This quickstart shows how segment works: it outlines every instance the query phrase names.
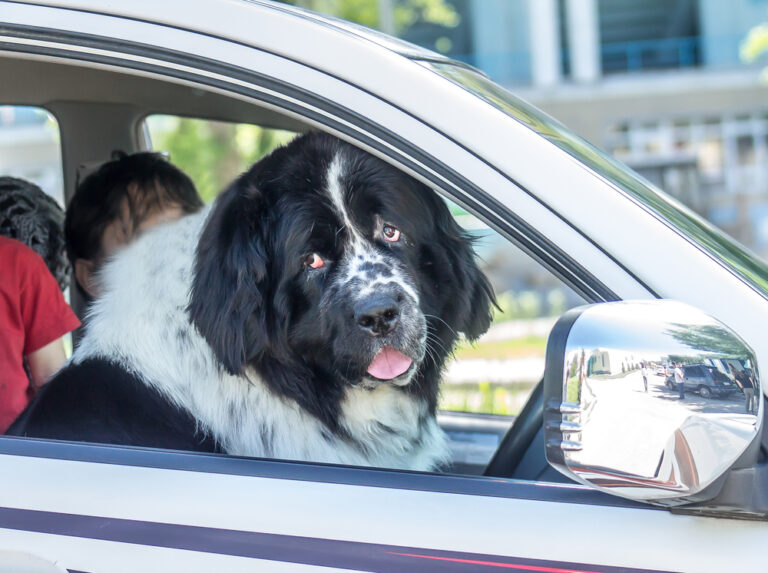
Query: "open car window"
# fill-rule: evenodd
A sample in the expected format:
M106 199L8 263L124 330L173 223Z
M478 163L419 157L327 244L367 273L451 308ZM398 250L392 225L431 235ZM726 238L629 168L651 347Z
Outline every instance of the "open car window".
M0 105L0 176L10 176L25 179L37 185L60 204L64 204L63 186L62 155L58 123L53 115L41 107Z
M201 196L206 203L210 202L238 175L259 159L277 147L290 141L296 134L290 131L265 127L244 123L236 123L163 115L151 115L144 120L144 129L152 149L167 152L172 161L193 180Z
M475 342L460 341L444 374L441 406L444 410L516 416L525 404L532 389L541 380L544 370L544 352L548 335L558 317L566 310L585 303L582 298L518 248L478 219L453 204L451 208L457 221L473 238L475 250L481 267L493 286L497 305L493 312L493 319L489 330Z

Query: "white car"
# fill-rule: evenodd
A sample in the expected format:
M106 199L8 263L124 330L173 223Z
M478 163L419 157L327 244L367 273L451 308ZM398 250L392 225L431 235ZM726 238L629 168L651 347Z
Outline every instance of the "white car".
M282 5L254 0L104 2L100 0L0 1L0 104L39 106L52 112L60 125L66 197L72 196L78 167L111 149L140 150L148 145L141 123L148 114L162 113L263 125L300 132L311 128L330 132L388 161L432 186L522 249L589 302L647 301L623 305L596 305L567 314L549 339L546 376L501 442L484 475L424 473L4 437L0 439L0 571L106 572L355 570L368 571L448 571L512 569L526 571L765 571L768 565L762 548L768 536L768 468L763 424L764 400L747 412L740 401L675 402L673 393L639 380L639 361L662 362L688 356L668 338L674 328L701 327L715 333L713 347L689 344L691 362L705 358L722 365L734 360L754 372L768 361L768 268L751 254L541 112L520 101L474 69L375 32ZM496 435L495 426L469 416L448 421L470 433ZM734 342L731 355L717 345L718 333Z

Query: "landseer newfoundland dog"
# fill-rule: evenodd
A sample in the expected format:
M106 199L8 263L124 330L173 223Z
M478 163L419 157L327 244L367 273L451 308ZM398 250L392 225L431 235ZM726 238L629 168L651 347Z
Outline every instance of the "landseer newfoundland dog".
M425 470L439 467L447 458L446 440L435 419L441 370L460 333L473 340L489 327L494 293L476 264L470 242L436 193L386 163L334 137L313 132L299 137L260 161L240 177L206 210L150 232L125 250L103 270L104 295L91 310L86 334L70 363L42 390L8 432L16 435L288 459Z

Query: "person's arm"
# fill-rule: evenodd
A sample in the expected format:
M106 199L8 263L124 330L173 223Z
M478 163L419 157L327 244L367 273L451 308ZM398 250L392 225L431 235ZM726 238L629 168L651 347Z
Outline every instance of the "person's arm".
M64 365L66 358L62 337L81 324L66 302L56 280L50 272L42 258L30 249L25 247L19 251L19 306L24 328L24 344L23 353L28 362L32 386L37 390Z
M64 365L66 358L62 336L39 349L28 354L27 358L33 385L35 389L38 389L46 383L51 377L55 373Z

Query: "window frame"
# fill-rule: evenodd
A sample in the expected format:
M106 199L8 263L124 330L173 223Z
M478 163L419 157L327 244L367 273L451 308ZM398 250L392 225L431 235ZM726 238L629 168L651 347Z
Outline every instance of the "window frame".
M0 52L52 58L80 64L102 66L128 73L147 74L223 92L283 111L357 144L429 184L505 237L589 302L619 300L619 295L535 226L529 223L474 181L396 131L344 105L282 79L182 51L87 34L4 24L2 32L20 40L10 47L0 41ZM580 487L481 477L445 475L285 461L185 453L124 447L0 437L0 454L5 454L198 471L383 487L600 505L651 508ZM510 191L529 198L548 218L581 239L605 264L603 275L621 274L640 296L654 296L652 291L600 247L503 172L438 129L390 103L343 80L316 69L305 68L333 84L341 83L361 96L372 99L402 120L415 121L421 129L429 132L444 153L446 145L472 165L468 171L483 170L484 177L494 177ZM295 65L304 65L255 48L237 45L222 39L205 39ZM142 134L142 122L138 118L133 133Z

